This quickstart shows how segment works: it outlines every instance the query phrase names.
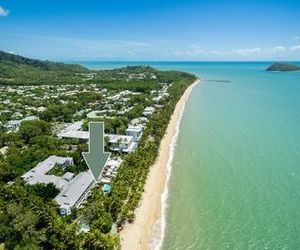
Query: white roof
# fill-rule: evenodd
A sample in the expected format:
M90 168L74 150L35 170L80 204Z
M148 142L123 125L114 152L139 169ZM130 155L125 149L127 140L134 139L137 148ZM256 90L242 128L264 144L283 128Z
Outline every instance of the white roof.
M39 120L39 118L35 116L27 116L29 117L25 117L25 118L21 120L24 121L28 121Z
M56 202L62 207L70 207L72 208L79 205L78 203L82 197L83 194L90 188L94 185L94 178L90 171L85 171L87 172L82 172L77 175L73 180L69 182L66 188L58 194L55 198Z
M65 133L61 133L59 136L65 138L81 139L88 140L89 138L89 132L87 131L69 131Z
M131 142L133 140L133 136L123 135L109 134L105 135L109 137L109 142L112 143L118 143L120 141L123 143L127 142Z
M155 110L155 108L153 107L146 107L144 110L144 111L149 112L154 112Z
M64 164L67 161L73 161L73 158L69 157L50 156L45 160L41 162L35 167L33 168L21 177L28 175L28 174L30 175L34 174L35 175L41 174L45 174L49 171L54 167L56 163L60 164Z
M38 175L28 181L27 183L31 185L34 185L39 183L48 184L53 183L57 189L61 190L65 188L67 186L68 182L60 177L53 175Z
M73 161L73 158L69 157L50 156L45 160L41 162L35 167L30 170L21 177L25 180L23 181L25 181L31 185L33 185L39 183L46 183L44 184L52 183L59 189L65 188L63 187L66 186L67 182L60 177L52 175L46 175L55 165L56 163L60 164L64 164L66 161L71 162Z
M61 177L64 179L69 181L69 180L73 179L74 175L74 173L68 172L67 172Z
M113 166L116 167L121 165L122 161L121 159L116 160L112 159L109 159L106 163L105 167L109 166Z
M62 137L63 134L73 131L77 131L77 130L81 129L82 125L83 125L83 121L79 121L71 124L67 124L64 129L61 130L57 135L61 137Z
M126 132L140 132L144 129L140 126L129 126L126 130Z

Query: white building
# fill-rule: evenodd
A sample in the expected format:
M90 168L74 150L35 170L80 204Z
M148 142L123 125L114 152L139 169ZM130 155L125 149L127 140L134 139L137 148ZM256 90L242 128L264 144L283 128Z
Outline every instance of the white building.
M50 170L57 166L63 169L69 166L73 165L73 159L69 157L50 156L45 160L40 163L35 167L23 175L22 178L27 184L33 185L39 183L47 184L52 183L54 184L56 188L60 190L60 193L55 197L55 201L58 203L61 216L62 215L69 215L72 209L80 206L89 193L91 189L95 183L94 178L90 171L82 172L74 177L74 173L67 172L62 176L58 176L47 174Z
M67 215L71 214L71 210L74 208L78 208L86 198L91 190L95 184L94 178L90 171L85 171L87 172L82 172L78 174L75 178L71 180L65 188L55 197L55 201L59 204L59 210L61 215Z
M87 143L89 138L89 132L87 131L82 131L80 130L83 124L83 121L79 121L74 123L66 125L63 129L56 133L59 138L68 139L76 139L80 140L83 143Z
M138 142L140 139L143 133L143 127L141 126L129 126L126 130L126 135L131 136L133 137L133 141Z
M25 181L25 182L31 185L37 184L40 183L46 184L53 183L57 189L62 190L65 188L68 183L64 178L53 175L49 175L47 174L52 168L56 167L56 166L61 168L64 169L69 166L73 165L73 158L69 157L50 156L45 160L41 162L35 167L20 177Z
M148 122L148 119L144 117L138 117L140 118L135 118L130 121L130 125L135 126L139 126L144 128L145 127L147 122Z
M10 131L16 130L20 127L21 121L22 120L11 120L7 122L5 126L8 130L12 130Z
M110 183L111 178L116 176L118 170L122 162L122 160L120 159L109 159L106 164L103 170L102 175L101 182L104 183Z
M109 148L111 151L128 153L133 152L136 148L138 144L133 140L133 136L123 135L109 134L105 135L109 137Z
M137 146L137 144L133 137L134 136L126 135L107 134L105 136L109 137L109 147L111 151L129 153L133 151ZM73 124L69 125L59 132L57 135L59 138L68 139L78 139L83 143L87 143L89 139L89 131L85 131L77 130L81 128L82 122L78 122Z
M146 116L150 116L155 112L155 108L153 107L146 107L144 110L143 115Z
M87 118L94 119L100 118L101 116L102 115L107 113L107 110L103 110L99 111L92 111L87 114Z
M39 118L35 116L28 116L21 120L14 120L8 121L5 127L9 130L11 131L18 130L21 124L21 122L26 121L30 121L39 120Z

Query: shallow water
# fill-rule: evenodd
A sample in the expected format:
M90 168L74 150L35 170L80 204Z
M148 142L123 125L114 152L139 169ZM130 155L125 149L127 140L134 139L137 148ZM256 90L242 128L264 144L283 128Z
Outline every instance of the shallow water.
M229 83L204 81L194 89L186 106L181 125L175 153L170 181L165 236L162 249L294 249L300 249L300 72L273 73L263 70L271 63L245 63L177 62L137 63L133 62L99 63L92 62L84 65L95 68L103 67L108 68L125 65L149 64L162 69L177 69L192 72L205 79L231 80Z

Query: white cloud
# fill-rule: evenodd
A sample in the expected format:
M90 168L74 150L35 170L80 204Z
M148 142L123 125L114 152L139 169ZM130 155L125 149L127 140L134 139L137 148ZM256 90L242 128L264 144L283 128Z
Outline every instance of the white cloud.
M300 44L292 47L290 47L290 50L294 51L299 50L300 50Z
M0 7L0 17L3 16L1 17L5 17L9 15L9 10L6 9L1 6Z
M285 52L286 50L286 48L282 46L278 46L273 48L269 51L272 53Z
M177 50L172 53L176 56L195 56L200 55L205 53L205 51L201 49L189 49L185 50Z
M248 55L256 54L260 54L262 50L260 47L257 47L253 48L245 48L232 50L236 53L243 56Z

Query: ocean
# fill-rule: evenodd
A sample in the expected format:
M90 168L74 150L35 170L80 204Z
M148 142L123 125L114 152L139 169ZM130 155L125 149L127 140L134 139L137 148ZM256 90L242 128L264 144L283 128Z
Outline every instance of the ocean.
M185 249L300 249L300 72L268 72L264 69L272 63L268 62L123 62L87 62L83 65L93 68L110 68L127 65L148 64L161 69L174 69L194 73L204 80L194 88L186 105L180 126L180 130L175 148L171 174L168 187L168 195L165 221L166 225L162 246L162 250ZM225 82L213 80L226 80Z

